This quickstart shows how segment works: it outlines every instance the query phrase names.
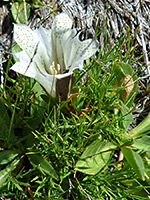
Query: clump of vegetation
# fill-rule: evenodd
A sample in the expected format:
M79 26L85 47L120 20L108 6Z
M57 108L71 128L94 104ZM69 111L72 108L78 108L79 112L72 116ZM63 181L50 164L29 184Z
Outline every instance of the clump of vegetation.
M1 90L0 103L0 190L2 199L81 199L144 199L148 199L150 195L149 167L150 163L150 124L149 126L150 114L138 125L131 130L129 128L133 121L133 113L135 109L133 105L134 100L138 91L138 78L135 72L134 67L135 60L133 58L135 47L131 42L131 36L127 30L126 34L120 34L121 36L115 40L112 46L108 49L109 42L106 35L104 38L105 49L100 48L98 53L84 63L85 72L76 70L74 74L75 80L71 93L65 101L57 100L48 96L38 82L30 78L17 74L15 79L11 78L8 74L9 69L14 63L13 57L9 59L5 75L5 79ZM128 48L124 56L121 52L126 40ZM100 32L96 30L95 40Z

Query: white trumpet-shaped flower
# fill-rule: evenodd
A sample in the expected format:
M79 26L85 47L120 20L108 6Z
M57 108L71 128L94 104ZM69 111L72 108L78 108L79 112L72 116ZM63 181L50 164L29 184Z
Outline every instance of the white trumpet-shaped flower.
M97 45L95 40L89 39L84 41L80 41L76 29L72 29L73 20L65 13L61 13L55 17L54 21L50 30L43 28L42 27L33 31L28 26L19 24L14 24L14 39L21 48L23 50L14 54L19 60L19 62L17 62L10 68L13 70L23 75L33 78L38 81L50 96L55 97L58 95L57 89L65 90L69 87L61 82L61 80L68 80L64 82L69 85L69 81L74 69L83 69L83 61L88 58L92 56L97 50Z

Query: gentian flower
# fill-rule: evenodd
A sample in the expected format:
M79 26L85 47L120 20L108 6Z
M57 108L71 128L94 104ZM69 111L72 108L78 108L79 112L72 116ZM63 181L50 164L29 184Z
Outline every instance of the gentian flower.
M52 26L53 27L49 30L41 27L33 31L30 27L22 24L14 24L14 39L19 46L21 47L22 51L14 54L19 60L19 62L17 62L10 68L14 71L26 76L33 78L40 83L40 84L49 95L53 97L62 96L62 99L65 99L68 93L70 86L70 82L74 69L83 69L83 61L90 57L98 50L96 41L91 39L83 41L79 40L79 33L77 33L76 29L72 29L73 20L65 13L61 13L55 17Z

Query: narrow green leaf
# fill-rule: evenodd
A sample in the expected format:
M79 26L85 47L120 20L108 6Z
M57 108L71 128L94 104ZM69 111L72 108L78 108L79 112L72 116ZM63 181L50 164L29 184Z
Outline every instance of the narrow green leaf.
M3 103L0 98L0 140L4 140L8 142L14 141L15 139L14 133L12 129L10 131L10 123L11 125L10 119L8 115L8 112Z
M135 152L129 148L127 147L122 147L121 149L126 159L135 172L139 177L141 179L144 181L145 179L144 175L145 173L145 169L143 161L139 154L136 152Z
M19 163L20 161L20 159L17 159L15 160L4 169L0 171L0 188L2 188L6 182L9 177L10 177L10 173L14 170Z
M124 129L124 130L128 130L130 124L133 120L133 116L132 113L131 113L129 108L122 102L121 101L121 105L123 109L121 110L120 111L122 118L122 120L120 122L120 127Z
M143 154L142 155L144 163L146 174L145 179L146 177L146 180L150 186L150 151L148 151Z
M5 150L7 151L0 152L0 165L3 165L8 163L14 159L19 153L19 151L17 150Z
M106 87L104 83L105 82L102 82L100 87L99 94L99 98L100 104L103 100L104 96L106 92Z
M129 132L129 135L133 138L137 138L150 133L150 112L145 119L137 126Z
M28 156L27 154L28 158L32 165L38 168L42 171L43 171L54 178L54 179L59 180L58 176L53 168L49 162L45 159L39 155L33 154L28 154Z
M142 150L146 151L150 149L150 136L143 136L142 138L138 139L134 139L133 141L133 145L132 146L138 149L142 149Z
M49 7L38 0L34 0L32 4L32 7L35 9L40 8L42 6Z
M111 157L112 153L112 152L116 147L116 146L109 142L109 143L104 142L106 141L98 140L97 140L92 143L92 144L88 146L81 156L81 160L80 160L76 163L75 170L80 171L87 174L94 175L99 172L102 168L104 168L106 164L107 164Z
M37 129L37 128L41 122L44 116L45 112L46 108L47 110L48 103L46 102L42 99L42 95L46 94L44 92L44 91L41 86L37 81L34 85L33 89L32 89L34 92L33 99L33 103L31 105L31 115L33 116L32 119L30 119L29 123L32 128L33 126L33 129Z

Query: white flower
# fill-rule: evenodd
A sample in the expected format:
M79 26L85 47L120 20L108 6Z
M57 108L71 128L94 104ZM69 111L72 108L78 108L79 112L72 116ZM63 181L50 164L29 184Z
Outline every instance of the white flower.
M74 69L83 69L83 61L91 56L98 50L97 47L96 41L89 39L84 41L80 41L76 29L72 29L72 25L73 23L70 17L66 13L61 13L55 17L54 21L50 30L41 27L33 31L28 26L21 24L14 24L14 39L21 48L23 50L14 54L21 62L17 62L10 68L19 73L32 78L39 82L46 91L50 96L55 97L61 92L56 90L68 90L69 81ZM60 80L67 80L65 84Z

